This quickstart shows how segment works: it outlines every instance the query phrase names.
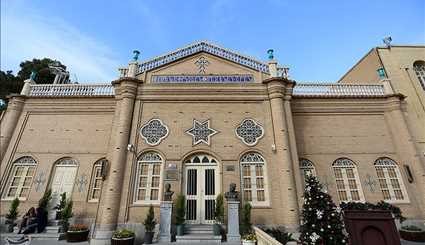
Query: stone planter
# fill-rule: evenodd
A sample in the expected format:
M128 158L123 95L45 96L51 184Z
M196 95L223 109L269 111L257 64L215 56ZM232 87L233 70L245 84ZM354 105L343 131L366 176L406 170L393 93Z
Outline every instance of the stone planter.
M66 238L67 242L80 242L87 241L89 232L89 230L85 230L83 231L67 231L66 234Z
M221 235L221 229L222 231L221 226L221 224L216 223L216 224L213 225L213 233L216 237L217 236Z
M418 231L406 230L402 228L399 231L401 238L408 241L419 242L425 242L425 230Z
M144 244L152 244L152 243L154 232L145 232L144 240Z
M184 224L180 224L182 225L177 225L176 228L177 232L177 236L183 236L184 234Z
M135 238L134 237L122 238L116 238L112 237L111 240L111 245L133 245L134 243Z
M242 244L245 245L255 245L256 241L248 240L242 240Z

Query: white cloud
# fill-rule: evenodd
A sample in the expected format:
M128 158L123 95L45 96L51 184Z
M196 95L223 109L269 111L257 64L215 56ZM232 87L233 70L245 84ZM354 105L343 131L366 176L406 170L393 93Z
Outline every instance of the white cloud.
M108 47L97 40L83 33L72 25L59 18L52 16L43 16L35 10L25 7L24 3L10 1L7 6L3 1L2 7L1 34L1 70L9 70L18 71L20 62L24 60L47 57L58 60L66 65L71 74L71 79L77 78L79 83L90 82L103 82L110 81L117 77L117 68L119 65L112 50Z

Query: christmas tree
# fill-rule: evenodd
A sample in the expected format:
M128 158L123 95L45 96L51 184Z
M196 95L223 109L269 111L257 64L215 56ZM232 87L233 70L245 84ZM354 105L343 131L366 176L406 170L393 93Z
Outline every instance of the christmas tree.
M344 225L341 219L341 209L334 204L330 195L323 191L322 190L322 186L315 176L307 176L304 195L304 201L302 213L303 219L301 227L301 234L300 239L303 244L313 245L317 244L334 245L347 244L348 240L343 232L344 228Z

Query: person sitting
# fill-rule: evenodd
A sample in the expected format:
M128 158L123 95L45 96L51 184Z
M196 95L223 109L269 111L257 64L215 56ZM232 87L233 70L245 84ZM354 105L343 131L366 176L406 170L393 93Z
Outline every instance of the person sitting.
M23 217L22 221L19 228L18 234L22 233L26 234L30 233L34 233L37 226L37 220L36 213L34 207L31 207Z

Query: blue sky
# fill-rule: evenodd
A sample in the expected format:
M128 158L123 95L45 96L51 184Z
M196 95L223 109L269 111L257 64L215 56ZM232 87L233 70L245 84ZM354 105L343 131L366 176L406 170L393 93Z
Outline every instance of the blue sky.
M142 60L151 58L200 40L205 40L264 61L267 57L266 50L273 47L279 63L290 67L291 78L300 81L336 81L367 52L373 47L382 45L382 37L392 35L393 44L425 44L425 0L390 0L322 1L312 0L298 1L276 0L248 1L217 0L207 1L153 1L149 0L111 1L85 1L81 0L65 1L43 0L7 0L1 2L1 69L17 71L21 60L46 57L62 61L71 73L71 78L81 83L88 82L106 82L118 77L117 67L126 65L131 57L133 48L140 50Z

